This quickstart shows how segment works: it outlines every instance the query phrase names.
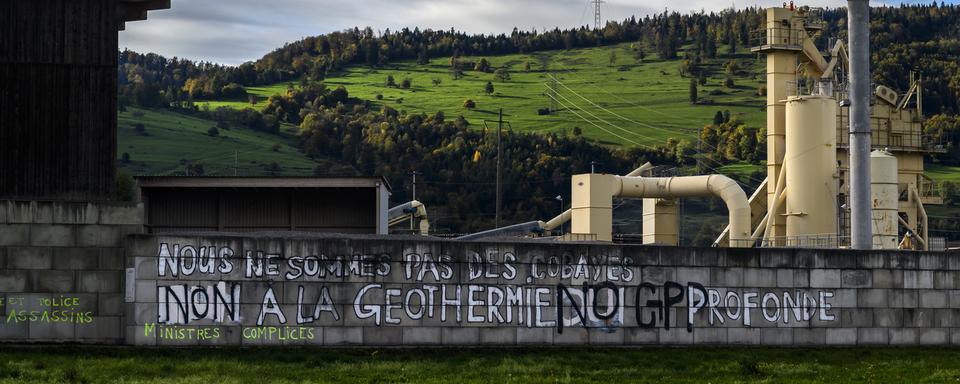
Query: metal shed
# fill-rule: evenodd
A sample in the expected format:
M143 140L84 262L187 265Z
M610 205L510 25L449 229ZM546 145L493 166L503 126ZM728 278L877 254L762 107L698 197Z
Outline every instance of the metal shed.
M165 233L185 231L212 231L235 232L268 231L301 231L360 234L387 234L387 214L391 187L382 177L138 177L142 202L145 206L145 227L149 233Z

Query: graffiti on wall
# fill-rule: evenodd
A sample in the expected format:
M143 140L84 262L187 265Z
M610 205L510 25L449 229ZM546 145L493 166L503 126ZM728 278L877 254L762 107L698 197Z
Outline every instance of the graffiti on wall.
M831 322L836 318L832 305L833 290L729 287L711 287L700 281L672 281L680 279L653 279L644 282L641 266L627 256L519 255L494 249L458 255L406 252L398 257L388 254L338 256L322 255L284 255L253 250L239 254L229 247L160 243L156 259L156 322L145 325L144 334L176 339L181 338L201 339L219 337L219 328L176 328L180 325L244 325L243 337L258 339L313 339L313 326L336 324L349 318L353 325L386 326L418 325L427 322L443 326L507 326L554 329L562 333L565 328L588 327L611 333L622 327L681 329L691 332L697 326L718 326L730 323L751 327L762 323Z
M28 296L12 294L7 296L0 296L0 308L5 308L5 315L2 324L39 323L54 324L58 323L75 324L88 324L94 322L93 312L83 306L79 297L62 295L45 295L41 296L33 295Z

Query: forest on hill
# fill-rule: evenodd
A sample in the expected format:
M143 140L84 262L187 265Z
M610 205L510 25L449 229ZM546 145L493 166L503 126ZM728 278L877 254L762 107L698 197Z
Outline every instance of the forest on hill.
M514 32L498 35L469 35L461 32L408 29L374 34L372 28L346 30L290 43L256 61L233 67L126 51L118 53L120 105L167 109L208 118L223 127L242 127L272 134L287 126L299 133L301 150L307 157L338 160L344 167L321 163L312 172L319 175L347 172L384 175L394 187L394 202L409 199L409 172L418 171L426 188L418 188L418 198L449 213L447 225L454 231L465 232L492 227L493 217L495 150L489 131L481 130L482 123L440 113L413 113L350 95L350 87L328 87L323 82L352 67L382 68L404 60L424 64L442 57L449 65L449 82L456 82L464 72L495 72L499 69L481 65L487 56L629 44L635 61L676 61L679 76L688 78L694 95L698 77L702 78L702 63L750 46L750 33L763 25L763 10L752 7L744 10L689 14L668 13L607 23L603 30L583 29ZM699 133L709 152L696 159L690 141L672 139L654 147L604 145L585 139L580 132L537 134L506 132L504 136L504 220L509 222L548 218L557 211L553 196L564 193L571 174L589 171L591 162L602 164L606 172L622 173L646 161L688 168L706 160L711 167L741 161L756 163L765 156L764 127L748 127L736 118L719 111L712 121L705 120ZM872 28L874 79L904 91L912 69L922 73L928 134L939 136L948 146L948 153L935 159L943 164L960 165L960 103L960 7L940 4L874 8ZM822 48L833 38L844 39L845 9L823 11L828 26L819 38ZM229 108L200 109L203 100L246 97L263 108L238 110ZM247 94L247 88L280 82L298 84L263 100ZM751 191L763 176L746 174L740 178ZM723 210L713 204L704 209ZM960 223L944 222L956 228Z

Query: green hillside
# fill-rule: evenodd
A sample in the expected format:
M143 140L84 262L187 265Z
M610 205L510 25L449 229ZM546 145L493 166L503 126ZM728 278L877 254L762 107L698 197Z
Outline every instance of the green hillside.
M496 121L498 108L504 108L504 117L516 131L537 132L570 132L578 126L587 137L603 143L630 146L664 144L669 137L696 141L695 131L710 122L717 111L727 110L753 128L760 127L764 122L763 97L757 96L757 88L763 84L764 77L754 57L743 51L734 57L711 58L699 66L707 76L706 85L698 85L699 103L691 105L689 95L691 77L679 76L681 59L660 61L652 53L643 61L637 60L631 43L603 47L541 52L533 54L460 58L466 61L479 62L483 57L490 62L490 72L464 71L463 78L454 80L448 58L437 58L424 65L406 61L374 69L357 65L330 76L324 82L331 87L344 85L352 96L412 113L432 114L441 111L448 116L462 115L477 127L482 127L483 120ZM248 92L263 99L277 93L283 93L290 84L282 83L270 86L249 88ZM219 100L199 103L214 108L221 106L244 108L251 106L247 100ZM555 86L558 112L550 115L538 115L538 109L551 107L550 90L553 75L558 81ZM734 87L724 87L725 64L734 59L740 68L732 75ZM410 79L412 87L387 86L387 76L392 76L398 85L405 79ZM502 68L508 71L510 80L499 81L493 70ZM494 83L494 95L485 94L485 86L488 81ZM476 102L476 108L469 110L462 107L468 98Z
M302 155L297 147L296 137L289 133L276 135L239 128L221 129L217 137L210 136L208 131L216 124L212 121L167 111L131 108L118 114L118 159L122 159L124 153L129 154L129 162L120 161L119 165L137 174L150 175L185 175L188 163L202 164L205 175L233 175L235 166L239 175L283 174L288 175L311 174L318 163ZM144 124L143 133L137 131L136 124ZM271 168L274 162L280 168Z

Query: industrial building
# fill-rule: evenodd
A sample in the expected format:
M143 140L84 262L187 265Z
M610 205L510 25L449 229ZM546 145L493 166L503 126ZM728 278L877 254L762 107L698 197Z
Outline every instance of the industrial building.
M139 177L138 182L144 208L144 225L147 233L163 233L193 231L247 232L266 231L295 231L355 234L387 234L387 209L391 188L383 178L369 177Z

